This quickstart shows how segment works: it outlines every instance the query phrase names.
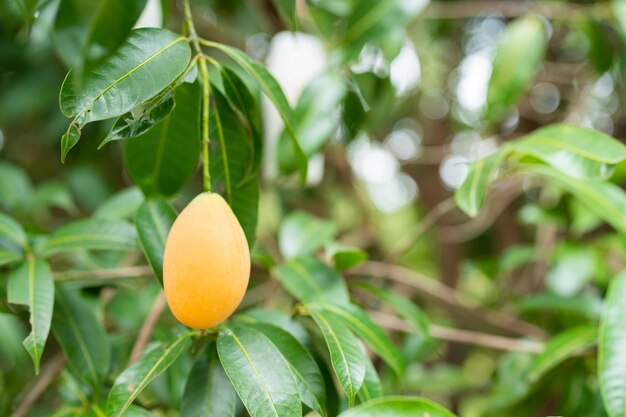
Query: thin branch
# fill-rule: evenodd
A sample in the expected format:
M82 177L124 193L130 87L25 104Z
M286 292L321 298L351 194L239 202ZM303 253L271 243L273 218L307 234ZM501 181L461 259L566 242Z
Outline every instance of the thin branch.
M153 273L150 267L146 265L141 265L137 266L133 266L108 269L104 269L84 270L59 272L54 274L55 281L68 281L90 279L99 279L103 280L116 279L146 277L152 276Z
M63 370L65 363L65 359L62 353L59 353L48 362L42 371L32 389L30 389L17 408L10 417L26 417L28 414L30 409L47 390L49 387L55 380L59 373Z
M521 352L535 354L543 352L544 348L544 344L538 341L517 339L477 332L430 324L429 327L429 333L432 338L458 343L481 346L498 350ZM393 315L378 311L368 311L368 314L380 325L386 329L405 332L413 332L414 328L411 324Z
M500 330L508 334L515 334L524 336L545 337L545 333L543 329L520 319L502 312L479 309L473 305L465 296L452 288L432 278L406 268L397 265L373 261L369 261L350 272L351 275L364 276L362 275L384 278L406 285L418 291L429 300L446 307L462 319L471 323L481 323Z
M165 298L163 292L160 292L156 299L141 328L138 336L133 348L129 359L128 366L137 361L144 349L165 307Z
M508 18L522 17L531 13L538 14L549 19L582 20L592 19L597 20L611 19L610 3L597 3L589 5L584 5L567 2L545 1L535 1L503 0L499 1L477 0L475 1L436 1L429 4L420 17L426 19L465 19L496 14Z

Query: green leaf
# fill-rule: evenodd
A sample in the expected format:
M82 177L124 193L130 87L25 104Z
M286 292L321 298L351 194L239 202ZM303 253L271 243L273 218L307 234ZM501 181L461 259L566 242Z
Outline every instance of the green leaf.
M97 318L95 312L86 301L82 299L78 292L58 286L56 292L55 307L52 325L52 329L58 342L61 346L64 352L68 368L74 376L84 381L94 389L100 389L100 385L108 373L111 360L111 349L110 342L102 324Z
M243 323L261 323L274 325L279 327L290 334L300 343L304 346L310 346L310 340L308 332L300 323L296 321L290 316L276 310L253 308L245 311L234 316L235 319Z
M335 242L331 242L325 246L326 259L331 259L336 269L340 271L345 271L355 267L367 260L368 256L367 252L359 248Z
M217 348L220 360L229 378L251 417L301 417L302 412L296 379L288 363L269 339L260 332L251 328L235 326L224 326L217 339Z
M278 234L279 245L282 255L286 258L294 258L299 256L312 254L326 243L330 241L335 233L335 228L333 224L327 221L318 219L304 212L298 211L290 214L281 224Z
M596 327L581 327L568 330L555 336L547 343L543 352L534 358L528 371L527 378L528 382L532 384L537 382L548 372L573 355L595 345L597 337L597 331Z
M564 173L577 179L607 179L613 172L616 164L626 159L626 146L609 136L598 131L577 126L561 124L553 124L535 131L510 143L515 151L533 156L543 161Z
M212 190L223 195L233 210L246 235L249 246L252 247L255 239L258 212L259 190L258 170L249 171L249 167L255 165L255 150L254 139L251 132L247 130L238 115L232 108L227 100L219 91L214 89L213 95L214 102L211 108L210 135L213 141L210 151L210 169Z
M93 214L94 217L106 219L132 219L144 200L143 194L141 192L137 187L130 187L118 192L101 204L97 210Z
M500 41L494 58L492 74L488 84L487 105L486 119L497 123L504 118L513 106L517 103L533 80L545 53L547 44L547 37L544 25L540 19L532 14L509 24Z
M371 400L382 396L382 385L380 379L376 370L371 360L366 353L366 368L364 380L363 384L357 394L361 402L366 402Z
M32 183L24 170L17 166L6 161L0 161L0 206L8 210L14 210L18 208L24 209L25 203L29 200L33 191Z
M34 362L35 372L39 374L39 364L50 329L54 303L54 281L51 269L45 261L37 259L30 259L9 274L7 289L7 298L10 303L27 306L30 312L31 334L22 342Z
M332 366L338 379L348 398L349 404L352 405L355 397L363 384L366 370L366 363L367 359L364 351L359 341L347 326L333 314L329 313L324 310L310 309L309 312L317 325L320 329L328 347Z
M23 255L20 254L15 252L3 250L4 249L0 249L0 266L9 265L13 263L17 262L23 259Z
M301 147L307 157L311 157L321 149L330 139L339 126L338 110L346 93L346 81L339 74L326 74L312 81L301 94L294 112L297 123L295 127L297 136ZM282 172L291 173L297 169L295 154L292 146L290 146L288 133L285 129L280 137L278 147L278 162Z
M199 355L191 370L186 384L180 413L180 417L235 417L237 395L218 358L215 345L210 345L208 350Z
M393 343L379 325L378 325L359 307L353 304L334 305L336 304L318 302L314 304L308 304L307 309L322 310L332 313L351 328L353 332L368 344L376 354L388 364L393 369L396 374L401 375L405 366L402 356Z
M127 112L153 97L170 84L184 71L190 61L191 51L186 38L164 29L150 28L134 29L125 43L110 57L102 64L86 75L80 84L70 71L61 88L60 103L62 112L73 119L68 130L69 134L62 145L63 157L78 140L82 127L87 123L119 116Z
M308 162L306 156L301 148L294 130L295 125L293 112L279 84L274 78L262 65L248 57L246 54L239 50L222 44L211 42L206 44L222 51L251 76L259 85L265 94L275 106L279 113L291 138L296 160L300 171L300 178L303 183L306 178L307 168Z
M138 361L126 369L119 375L110 391L107 402L107 410L106 415L109 417L121 417L141 392L158 376L171 366L181 353L191 345L191 337L197 334L196 330L179 335L175 338L167 345L157 342L151 343L144 351Z
M201 92L198 83L184 83L175 90L176 107L168 116L142 135L124 142L124 153L125 163L131 178L143 191L146 195L151 196L161 194L167 196L175 194L181 190L190 178L197 167L200 150L200 106Z
M137 237L135 227L126 221L122 220L114 220L93 218L91 219L81 220L72 222L55 231L50 237L35 248L35 252L47 256L60 252L80 250L112 250L121 251L137 249Z
M176 213L166 200L162 198L153 199L145 201L139 208L135 221L140 242L146 258L160 283L162 284L163 272L163 259L166 241L172 225L177 217Z
M610 284L608 294L606 298L601 317L598 339L598 377L603 401L607 412L610 417L623 417L626 413L626 334L623 329L626 318L626 272L622 272L614 278Z
M483 204L490 183L493 178L496 171L507 154L506 150L502 150L485 158L474 162L468 165L468 172L464 181L456 191L454 196L457 206L471 217L476 216Z
M334 270L315 258L311 257L304 257L293 259L275 268L276 276L285 289L295 297L305 303L310 303L321 300L339 304L349 304L349 294L343 278Z
M342 413L337 417L455 417L453 413L436 403L425 398L396 396L389 396L372 400Z
M28 239L26 233L20 224L12 218L7 215L0 213L0 240L6 240L16 245L20 248L24 249L28 247Z
M531 165L524 165L522 169L527 172L541 176L551 181L552 183L570 193L592 212L621 232L626 232L626 192L615 184L605 182L582 180L573 178L563 174L547 166L533 164Z
M251 326L265 335L276 346L288 363L297 381L302 402L316 411L322 416L326 416L326 397L324 381L320 370L310 353L290 334L276 325L264 323L256 323Z

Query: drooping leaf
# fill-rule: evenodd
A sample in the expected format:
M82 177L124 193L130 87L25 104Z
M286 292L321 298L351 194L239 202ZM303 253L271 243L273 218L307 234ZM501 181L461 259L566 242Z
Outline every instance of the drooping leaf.
M72 222L60 228L50 235L50 237L35 248L35 252L44 255L49 255L60 252L79 250L113 250L120 251L137 249L137 234L134 226L126 221L122 220L113 220L93 218L92 219L80 220Z
M109 417L121 417L141 392L158 376L170 367L180 354L191 345L191 336L198 334L194 330L180 335L176 337L167 345L157 342L151 343L144 351L139 359L132 365L124 370L117 378L109 394L107 401L107 410L106 415Z
M610 417L623 417L626 412L626 332L623 327L626 319L626 305L624 301L626 297L626 273L622 272L613 279L610 285L603 309L601 317L598 339L598 377L603 401L607 412Z
M210 135L213 142L210 149L210 169L212 189L223 195L233 210L246 235L249 246L253 246L255 240L258 211L259 189L258 170L249 171L249 167L255 164L255 147L252 132L247 130L237 114L229 104L227 100L219 91L214 89L213 94L214 102L211 108Z
M18 248L23 249L28 246L28 239L26 233L22 227L19 223L9 216L2 213L0 213L0 240L5 240L17 246Z
M374 322L362 309L353 304L346 304L338 305L327 302L318 302L314 304L307 304L307 309L322 310L331 313L348 326L352 331L369 345L375 353L379 356L399 375L403 372L405 365L402 356L393 343L379 325Z
M306 156L301 148L294 130L295 125L293 111L288 102L280 86L271 74L262 65L248 57L246 54L239 50L219 43L209 42L208 45L220 50L227 55L250 75L259 85L265 94L272 102L278 111L292 140L292 144L300 173L301 182L306 179L307 167L308 162Z
M582 127L563 124L554 124L534 131L520 139L510 142L513 149L517 152L531 155L542 160L553 167L566 174L575 178L596 180L607 179L613 172L616 164L626 159L626 146L620 142L601 132Z
M457 204L466 214L472 217L476 216L483 204L490 182L503 159L506 157L506 151L502 150L485 158L474 162L468 165L468 173L464 181L456 191L454 196Z
M106 219L132 219L144 200L143 195L139 189L135 187L129 187L115 194L100 205L93 215L95 217Z
M101 383L108 373L111 359L111 349L110 342L102 324L97 318L93 310L81 297L77 291L66 289L58 285L55 300L55 309L52 324L52 329L58 342L61 346L64 352L68 368L74 376L89 384L95 389L99 389Z
M326 416L326 395L323 377L317 364L309 352L290 334L276 325L264 323L255 323L251 327L265 334L282 354L289 364L297 381L302 402L316 411L322 416Z
M142 248L147 259L158 280L162 283L163 271L163 259L166 240L172 225L176 218L176 213L166 200L161 198L146 200L140 207L137 213L135 220L137 231Z
M237 395L218 358L215 345L210 345L206 352L199 355L190 372L185 388L179 417L235 417Z
M544 56L547 44L547 38L546 31L540 19L532 15L519 19L508 25L499 43L493 63L493 68L488 87L486 119L497 123L504 118L525 92L535 75Z
M366 368L364 380L363 384L357 394L361 402L366 402L371 400L382 396L382 385L380 379L376 370L371 360L366 356Z
M290 214L281 224L278 234L279 245L282 255L286 258L294 258L300 256L312 254L318 249L331 240L335 233L335 228L333 224L327 221L315 218L304 212L298 211Z
M433 401L424 398L414 397L389 396L376 399L363 404L341 413L338 417L436 417L456 417L453 413Z
M60 104L62 112L73 119L66 135L62 139L62 152L63 158L80 137L80 129L87 123L119 116L127 112L153 97L170 84L182 73L189 63L191 55L190 48L185 38L167 30L154 28L140 28L132 31L130 36L116 52L103 63L90 72L79 82L71 71L66 78L60 91Z
M353 404L355 396L360 389L364 380L366 369L366 360L365 353L359 341L356 337L346 325L334 315L323 310L311 309L309 312L317 325L320 329L325 340L329 350L332 368L337 376L339 382L347 396L351 406Z
M251 417L301 417L302 411L296 379L289 365L280 352L267 337L258 331L247 327L227 326L219 335L217 341L217 348L220 360L229 378Z
M22 342L34 362L35 372L39 374L39 364L50 329L54 303L54 281L51 269L45 261L31 258L10 273L8 280L7 298L10 303L27 306L30 312L31 334Z
M349 294L343 278L334 270L315 258L311 257L301 257L289 261L275 268L276 276L283 286L296 298L305 303L311 303L317 301L326 301L338 304L345 304L349 303Z
M564 332L554 337L547 343L543 352L534 358L527 374L527 379L531 384L536 382L548 372L557 366L572 355L580 352L594 345L597 339L597 329L594 327L578 327Z

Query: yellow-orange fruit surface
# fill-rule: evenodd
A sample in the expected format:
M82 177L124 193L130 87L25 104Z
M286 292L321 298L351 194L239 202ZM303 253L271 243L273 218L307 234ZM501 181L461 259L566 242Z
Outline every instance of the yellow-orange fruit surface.
M163 265L163 280L165 296L172 312L179 321L188 326L201 329L212 327L226 320L235 310L242 300L248 284L250 272L250 260L249 249L245 235L238 221L227 202L217 193L204 193L197 196L180 214L172 226L166 242Z

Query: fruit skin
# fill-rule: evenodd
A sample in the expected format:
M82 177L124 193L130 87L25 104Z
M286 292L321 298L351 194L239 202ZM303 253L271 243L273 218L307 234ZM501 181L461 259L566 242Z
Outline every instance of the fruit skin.
M166 242L163 265L163 282L166 300L174 316L182 323L190 327L202 329L212 327L226 320L235 310L243 298L248 284L250 272L250 252L244 232L227 202L217 193L202 193L190 202L175 221L170 231Z

